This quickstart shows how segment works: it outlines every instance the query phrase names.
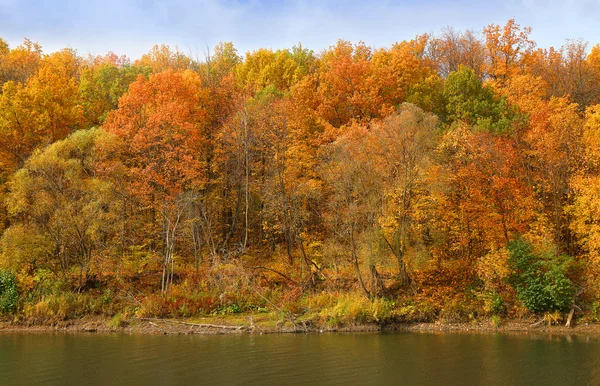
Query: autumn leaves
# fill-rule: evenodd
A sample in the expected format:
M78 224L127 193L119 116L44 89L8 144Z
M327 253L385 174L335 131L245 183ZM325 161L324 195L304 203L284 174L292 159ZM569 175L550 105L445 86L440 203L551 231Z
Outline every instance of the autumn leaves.
M585 44L571 41L562 49L536 49L528 30L510 21L504 26L486 26L481 39L476 33L444 30L439 37L423 35L382 50L342 41L318 55L300 46L289 50L260 49L241 58L230 43L222 44L201 64L165 46L157 47L133 64L114 55L84 59L68 49L44 56L38 46L28 41L14 50L0 44L2 92L0 99L0 163L8 213L3 241L4 264L17 270L47 268L65 276L74 268L91 275L109 259L118 260L140 247L156 258L152 269L162 271L161 290L166 292L183 279L176 274L223 262L238 264L247 256L261 256L267 262L285 262L289 275L313 287L339 264L353 270L360 290L371 298L388 294L392 281L411 294L419 291L412 273L459 264L476 278L479 259L489 259L520 234L532 245L546 245L590 262L586 272L595 275L600 243L598 227L598 113L600 69L597 47L588 56Z

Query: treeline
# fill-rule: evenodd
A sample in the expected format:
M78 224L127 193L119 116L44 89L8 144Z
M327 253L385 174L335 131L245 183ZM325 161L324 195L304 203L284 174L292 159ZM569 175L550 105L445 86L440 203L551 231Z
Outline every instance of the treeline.
M354 293L370 300L361 307L384 307L389 318L408 320L503 314L520 317L530 312L566 311L575 303L595 314L597 309L600 238L600 48L571 40L559 49L536 48L529 31L510 20L505 26L489 25L480 33L445 29L437 36L422 35L381 50L343 40L319 54L300 46L283 50L259 49L242 57L230 43L219 43L202 62L162 44L135 61L113 55L83 58L70 49L44 55L40 46L28 40L13 49L0 39L0 177L2 223L0 288L5 311L31 318L79 316L86 313L116 313L110 304L128 305L139 315L188 315L218 311L233 312L276 307L297 314L326 310L325 322L337 323L349 308L339 303Z

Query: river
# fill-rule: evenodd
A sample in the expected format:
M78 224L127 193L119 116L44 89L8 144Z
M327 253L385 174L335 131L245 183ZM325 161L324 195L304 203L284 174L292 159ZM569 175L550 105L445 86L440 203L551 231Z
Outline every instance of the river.
M8 333L0 335L0 385L196 385L407 385L600 385L600 339L581 336L548 337L536 335L401 333L370 334L364 333L284 334L262 335L181 335L71 334L33 333L29 334Z

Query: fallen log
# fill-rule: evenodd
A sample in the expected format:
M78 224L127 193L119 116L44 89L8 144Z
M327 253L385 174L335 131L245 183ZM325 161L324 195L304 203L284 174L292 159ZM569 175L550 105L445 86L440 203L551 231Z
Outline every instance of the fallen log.
M191 323L178 320L167 319L153 318L137 318L138 320L149 321L152 325L152 322L158 322L178 324L185 325L193 327L202 328L210 328L232 330L244 330L248 327L244 325L239 326L221 325L211 324L195 323Z
M575 305L572 305L570 311L568 315L568 317L567 321L565 325L567 327L571 327L573 318L575 311Z
M529 327L534 328L538 327L540 325L546 321L543 317L542 319L530 325Z

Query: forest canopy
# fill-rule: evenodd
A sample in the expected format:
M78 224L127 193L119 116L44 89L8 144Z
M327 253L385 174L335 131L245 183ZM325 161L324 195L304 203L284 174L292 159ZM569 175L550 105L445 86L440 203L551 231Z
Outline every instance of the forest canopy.
M539 48L530 38L531 30L510 20L503 26L490 24L480 32L445 29L435 36L426 34L379 49L343 40L319 53L299 45L286 50L263 48L241 55L231 43L219 43L204 60L193 59L176 48L159 44L136 61L113 54L83 57L71 49L48 53L30 39L15 48L0 40L0 263L4 286L0 286L0 312L39 322L91 314L170 317L269 310L339 325L347 317L355 321L464 319L495 315L520 316L569 310L573 304L595 318L600 298L600 47L569 40L561 47Z

